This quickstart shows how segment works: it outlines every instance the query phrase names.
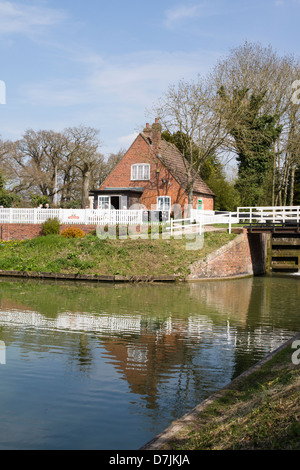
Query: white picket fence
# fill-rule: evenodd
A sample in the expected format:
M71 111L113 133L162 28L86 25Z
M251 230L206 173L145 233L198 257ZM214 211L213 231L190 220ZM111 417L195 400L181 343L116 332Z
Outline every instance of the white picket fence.
M41 224L48 219L57 218L61 224L82 224L86 225L90 224L95 225L104 225L109 224L113 225L120 224L139 224L148 223L147 211L141 210L108 210L76 209L61 209L19 208L0 208L0 223L31 224ZM151 223L159 223L159 220L155 219L154 216L150 220Z
M221 224L230 225L234 223L240 223L236 212L229 212L225 211L221 212L221 211L217 212L213 211L202 211L192 210L191 216L195 221L200 223L203 225L210 225Z
M300 206L264 206L260 207L238 207L237 212L237 218L240 223L246 221L250 223L282 223L291 222L299 224L300 222Z
M155 212L150 212L150 219L148 222L148 212L143 209L133 210L67 209L13 208L0 208L0 223L31 224L41 224L51 218L57 218L61 224L108 225L132 225L153 223L156 224L160 223ZM204 226L220 224L228 226L230 233L232 224L249 223L283 223L287 222L300 223L300 206L282 206L280 207L239 207L236 212L220 212L192 209L190 216L182 219L170 219L170 213L164 222L169 228L172 234L180 230L198 230L201 234Z
M201 235L205 229L204 227L209 225L211 226L220 224L223 225L228 226L229 233L231 233L232 225L233 223L237 223L236 213L227 212L215 213L214 211L192 210L191 213L191 217L187 218L179 219L175 219L170 221L170 227L166 229L171 231L171 235L175 235L181 233L191 233L195 232Z

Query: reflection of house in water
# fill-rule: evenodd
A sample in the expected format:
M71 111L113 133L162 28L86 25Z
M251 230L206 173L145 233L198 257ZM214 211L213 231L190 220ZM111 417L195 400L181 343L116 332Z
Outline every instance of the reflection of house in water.
M102 311L97 303L92 304L93 311L103 313L86 313L70 311L75 307L83 309L78 302L66 303L66 310L62 313L57 311L52 315L41 314L37 305L30 309L28 297L26 306L17 301L13 301L2 298L0 302L0 327L5 326L6 335L13 335L14 325L25 331L27 326L34 328L38 331L48 330L56 332L45 340L66 348L67 362L81 366L81 370L89 367L93 371L93 361L99 361L95 354L99 354L99 350L105 350L100 360L113 364L115 368L128 383L131 392L139 394L145 399L148 407L155 408L166 383L172 382L173 401L211 379L211 389L217 388L232 378L239 370L241 364L245 365L245 356L252 357L249 352L256 350L268 352L273 345L271 336L266 343L266 332L259 327L259 316L270 315L270 300L275 294L262 282L261 291L252 287L260 281L250 278L233 281L214 281L202 283L193 283L178 287L133 288L127 289L118 288L118 296L104 298L105 289L93 290L101 294ZM70 341L70 333L79 333L78 341ZM46 335L40 335L39 342L40 347ZM23 349L30 348L32 343L24 343ZM95 348L95 340L102 348ZM109 302L112 297L116 303Z
M55 331L50 340L56 344L60 341L69 345L73 344L72 349L68 353L70 357L67 361L73 363L75 357L80 370L90 367L94 358L90 353L89 343L97 337L102 348L104 348L103 360L114 365L116 369L128 383L131 392L138 394L145 398L147 407L156 408L160 395L159 390L168 381L174 382L173 392L175 399L188 393L191 388L191 384L200 383L205 379L200 374L208 375L204 364L208 361L207 355L212 356L212 363L220 355L210 348L202 352L203 364L196 357L202 347L203 338L207 335L213 337L213 322L207 317L194 317L187 316L181 317L171 316L161 319L154 316L139 315L93 314L74 313L66 312L58 315L54 318L49 318L37 312L9 302L2 302L2 312L0 316L0 323L25 330L29 327L35 328L37 332L50 331ZM69 342L67 333L80 333L77 343ZM226 328L222 329L221 335L226 336ZM39 335L42 339L47 335ZM225 375L223 369L220 374Z
M191 360L189 352L190 346L185 340L186 332L186 326L182 325L182 329L177 328L177 331L168 331L152 332L142 331L138 338L124 338L120 341L110 341L108 338L101 341L117 369L121 371L126 378L132 392L145 396L147 400L147 407L154 407L158 396L158 387L160 383L166 380L177 371L184 368Z

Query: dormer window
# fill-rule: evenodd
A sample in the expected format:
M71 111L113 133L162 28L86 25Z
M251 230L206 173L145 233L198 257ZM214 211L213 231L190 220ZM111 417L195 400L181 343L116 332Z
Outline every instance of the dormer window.
M135 164L131 166L131 180L150 180L150 165L148 164L143 164Z

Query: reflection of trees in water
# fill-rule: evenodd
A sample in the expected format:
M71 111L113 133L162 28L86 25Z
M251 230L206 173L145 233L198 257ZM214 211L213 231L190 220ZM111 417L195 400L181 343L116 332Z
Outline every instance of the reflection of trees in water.
M94 360L93 355L92 348L90 344L90 340L88 334L82 333L75 336L75 342L73 339L71 349L72 347L72 352L68 356L68 367L72 367L74 364L78 369L78 370L86 375L91 375L93 372L93 362Z
M199 298L201 302L205 301L209 308L215 308L218 316L222 314L227 315L229 326L234 332L235 339L234 343L235 363L235 370L232 378L237 376L267 354L278 347L279 343L285 341L289 336L288 331L299 331L299 315L294 312L299 312L298 301L300 297L300 279L283 276L262 276L231 281L208 282L204 289L201 283L191 285L191 294L195 298ZM209 317L217 324L216 316L212 313ZM285 331L281 339L280 330Z
M299 312L298 301L300 297L300 284L296 279L285 276L262 276L253 278L253 287L249 301L248 311L245 317L245 323L243 328L238 324L236 329L235 358L235 370L233 378L237 376L261 359L267 354L274 350L292 336L299 328L299 322L300 318L297 312Z

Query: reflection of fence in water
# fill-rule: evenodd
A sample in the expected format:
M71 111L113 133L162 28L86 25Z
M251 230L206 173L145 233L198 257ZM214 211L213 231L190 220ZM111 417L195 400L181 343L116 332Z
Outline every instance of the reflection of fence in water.
M1 317L0 324L2 323L14 325L19 325L30 326L38 328L43 328L51 330L74 331L98 332L102 333L109 332L119 332L140 333L141 327L142 317L138 316L133 317L108 315L103 315L99 316L95 315L85 315L70 313L61 314L55 319L49 320L39 313L33 312L29 313L28 311L24 312L15 310L13 311L1 311Z

